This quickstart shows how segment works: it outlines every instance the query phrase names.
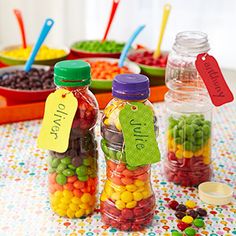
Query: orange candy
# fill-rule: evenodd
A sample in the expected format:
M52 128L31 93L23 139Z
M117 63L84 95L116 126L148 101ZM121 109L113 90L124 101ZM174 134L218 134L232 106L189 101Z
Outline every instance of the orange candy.
M81 181L78 180L73 183L74 188L79 189L81 189L85 187L85 183Z
M55 184L56 182L56 175L58 174L54 173L53 174L49 174L48 179L49 183L51 184Z
M55 189L55 191L63 191L63 186L62 186L59 184L56 183L53 185Z
M144 181L144 182L148 180L149 176L148 173L144 173L144 174L137 176L137 179Z
M74 187L72 183L68 183L64 185L64 187L63 185L64 189L68 190L73 191Z
M113 162L108 160L107 163L108 167L112 170L115 170L117 168L117 164Z
M81 197L83 194L80 190L76 189L74 189L73 192L74 195L78 197Z
M121 172L125 169L125 164L121 164L123 163L119 164L116 166L116 171Z
M129 177L133 177L134 176L134 172L127 169L125 169L122 173L124 176Z
M125 178L121 178L121 182L125 185L133 184L133 182L134 182L132 178L127 178L123 177Z
M69 176L68 178L67 176L67 181L68 183L72 183L76 181L77 180L77 176Z
M111 182L117 185L123 185L122 182L122 180L118 177L112 177L111 180Z

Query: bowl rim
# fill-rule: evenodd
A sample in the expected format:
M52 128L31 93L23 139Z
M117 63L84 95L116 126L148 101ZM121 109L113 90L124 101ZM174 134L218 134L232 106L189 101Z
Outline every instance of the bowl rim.
M66 53L62 56L55 58L45 59L35 60L36 64L38 61L38 63L48 61L54 60L66 57L70 54L70 48L66 46L53 45L49 44L45 44L45 46L57 49L61 49L65 51ZM3 52L9 50L9 49L13 49L21 47L21 45L20 44L16 44L12 45L6 46L0 49L0 57L14 61L24 62L28 61L24 59L18 59L8 56L4 55ZM28 44L28 45L32 46L34 44Z
M93 58L81 58L81 60L85 60L88 61L92 59L92 61L102 60L113 61L117 62L120 60L116 58L102 57L95 57ZM127 67L129 66L125 65L126 64L127 64L131 65L130 64L136 67L136 68L139 72L137 73L139 74L141 73L141 69L138 65L138 64L129 60L125 60L125 63L125 64L123 65L127 66ZM97 78L93 79L92 77L91 81L104 82L106 83L114 81L112 80L114 79L109 80L101 79L95 79ZM127 68L129 69L131 68Z
M75 41L75 42L71 44L70 48L72 51L85 53L88 54L99 54L112 55L121 54L122 50L119 52L91 52L83 50L77 49L76 49L73 47L72 46L76 43L84 41L100 41L97 39L93 39L95 40L81 40ZM109 40L106 41L116 41L111 39ZM124 47L125 46L125 42L121 42L119 43L124 43Z
M36 92L51 92L55 90L57 88L52 89L38 90L30 90L14 89L2 86L0 86L0 89L11 92L31 93ZM1 68L0 69L0 74L2 74L1 72L5 73L3 71L9 68L15 69L20 68L24 68L24 65L16 65L14 66L9 66ZM45 65L41 65L33 64L33 67L36 68L45 68L49 70L50 66Z
M154 69L163 70L163 72L166 68L167 67L153 66L147 65L139 63L132 61L133 62L137 64L141 67L144 67L148 69ZM127 58L131 61L128 57L129 57L130 54L133 54L138 51L140 52L145 51L153 51L153 50L148 48L146 49L131 49L129 53L128 54ZM161 52L165 54L163 55L169 54L169 51L163 51Z

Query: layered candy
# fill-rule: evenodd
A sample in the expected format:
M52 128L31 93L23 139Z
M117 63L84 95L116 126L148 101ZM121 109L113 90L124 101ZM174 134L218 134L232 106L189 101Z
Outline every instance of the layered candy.
M166 176L169 181L185 186L195 186L203 182L210 180L212 173L210 165L211 161L211 122L205 119L205 117L201 114L193 114L189 115L182 115L178 118L175 118L172 116L169 117L169 121L167 139L168 146L167 149L167 157L164 166L164 171Z

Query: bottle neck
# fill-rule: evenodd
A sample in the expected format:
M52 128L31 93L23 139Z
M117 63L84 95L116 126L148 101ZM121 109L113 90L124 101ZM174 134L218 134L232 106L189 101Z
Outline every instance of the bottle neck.
M201 53L207 53L210 49L210 47L208 41L208 37L205 33L197 31L185 31L177 34L174 45L173 46L173 50L178 54L191 56L195 56Z
M89 86L76 86L72 87L62 86L57 86L58 89L64 89L70 91L87 92L86 91L88 90Z

